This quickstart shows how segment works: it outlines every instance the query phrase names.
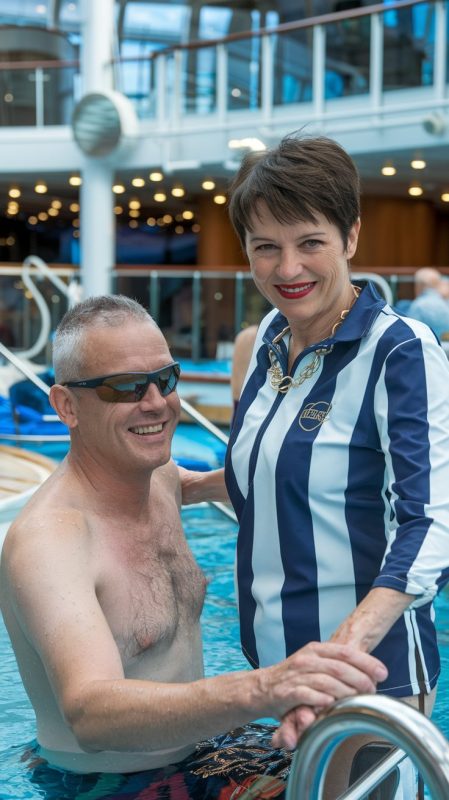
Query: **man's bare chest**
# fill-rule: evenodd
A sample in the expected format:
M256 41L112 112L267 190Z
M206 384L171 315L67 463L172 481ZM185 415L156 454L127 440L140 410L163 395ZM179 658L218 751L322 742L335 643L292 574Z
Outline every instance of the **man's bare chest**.
M203 607L206 585L206 578L191 553L181 529L160 520L157 536L150 540L133 543L129 546L110 553L99 594L99 600L124 661L151 648L158 649L169 648L181 628L184 632L197 623Z

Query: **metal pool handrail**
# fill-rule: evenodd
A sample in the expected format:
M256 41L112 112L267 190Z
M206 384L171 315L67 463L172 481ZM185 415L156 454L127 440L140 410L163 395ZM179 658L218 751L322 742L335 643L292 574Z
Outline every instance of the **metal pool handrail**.
M410 756L421 774L434 800L446 800L449 796L449 743L435 725L422 714L407 704L385 696L377 695L362 695L337 702L327 713L303 734L293 760L285 800L322 800L324 781L330 760L337 745L347 737L362 733L376 734L397 746L401 750L396 749L335 800L361 800L386 777L405 756Z

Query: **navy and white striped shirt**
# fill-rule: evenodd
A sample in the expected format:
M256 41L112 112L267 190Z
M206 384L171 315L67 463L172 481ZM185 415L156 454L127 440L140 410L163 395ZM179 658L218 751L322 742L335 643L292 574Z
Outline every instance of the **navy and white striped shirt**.
M449 579L449 363L428 326L396 314L369 283L334 336L319 344L334 347L311 377L282 395L269 385L269 349L288 321L275 309L261 323L231 435L226 464L226 483L240 523L237 551L237 576L242 648L251 664L263 666L275 663L310 641L327 640L372 587L386 587L417 596L373 653L389 668L389 677L378 689L401 697L432 689L440 672L432 601L439 588ZM291 372L297 376L312 357L317 345L302 351ZM287 375L288 334L279 342L277 357Z

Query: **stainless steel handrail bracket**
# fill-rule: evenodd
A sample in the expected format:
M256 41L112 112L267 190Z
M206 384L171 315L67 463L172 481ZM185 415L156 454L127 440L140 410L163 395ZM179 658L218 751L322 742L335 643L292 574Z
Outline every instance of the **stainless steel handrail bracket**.
M302 735L293 760L285 800L322 800L324 781L330 761L336 747L345 739L356 734L372 734L394 744L409 756L421 774L433 800L447 800L449 796L449 742L432 722L408 704L392 698L380 695L362 695L339 701ZM336 800L360 800L381 781L402 758L403 754L396 751L384 760L388 763L384 771L368 781L361 779ZM363 790L359 785L364 781ZM369 774L376 771L376 766Z

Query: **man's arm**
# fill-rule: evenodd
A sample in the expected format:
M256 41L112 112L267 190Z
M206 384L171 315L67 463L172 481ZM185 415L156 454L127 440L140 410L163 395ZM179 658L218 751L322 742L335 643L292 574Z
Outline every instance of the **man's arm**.
M375 659L348 646L329 643L311 644L280 664L256 671L240 672L184 683L174 684L125 678L119 652L97 597L99 592L91 566L91 549L95 545L77 517L72 514L55 513L61 527L52 536L40 529L27 531L30 535L16 543L14 536L6 541L2 562L2 579L9 614L14 614L27 638L42 660L62 714L83 750L147 751L186 745L262 716L280 717L299 704L322 707L347 694L374 691L376 681L386 678L386 669Z

